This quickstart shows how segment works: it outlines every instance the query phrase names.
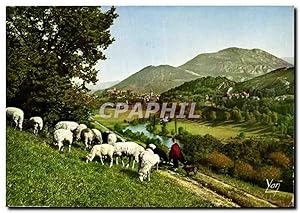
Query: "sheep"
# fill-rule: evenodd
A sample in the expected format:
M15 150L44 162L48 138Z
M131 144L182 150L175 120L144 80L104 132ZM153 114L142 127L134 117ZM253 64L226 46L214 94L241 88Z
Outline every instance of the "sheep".
M124 166L123 155L129 156L129 161L126 167L129 167L131 160L132 155L134 158L132 166L132 169L134 169L135 162L139 163L139 154L145 150L144 147L141 146L134 142L119 142L114 144L115 147L116 163L118 166L118 157L121 157L122 163L123 167Z
M102 144L102 136L101 132L97 129L92 129L86 128L81 131L81 137L85 144L85 150L91 148L92 145L98 144Z
M113 156L115 148L115 147L109 144L101 144L99 145L95 145L92 149L90 153L87 157L86 161L88 164L88 162L93 160L95 156L99 156L100 160L102 164L103 165L104 165L103 161L102 156L108 156L110 159L110 165L109 167L111 168L113 164Z
M102 137L102 133L97 129L93 128L92 130L94 134L94 140L100 144L104 143L103 142Z
M76 122L72 121L59 121L55 126L54 130L55 128L55 130L62 129L66 129L72 131L73 131L80 125Z
M66 141L69 143L69 153L71 150L71 145L73 141L73 134L70 130L64 129L59 129L54 131L54 145L57 145L59 151L63 151L63 142Z
M158 154L154 154L153 150L149 147L139 155L140 160L140 164L138 172L140 181L143 182L147 177L149 182L150 180L150 173L153 166L156 165L157 167L157 172L158 170L158 165L160 162L160 158Z
M41 131L43 127L43 119L41 117L35 116L36 117L31 117L29 120L31 128L33 128L33 132L36 136L37 135L39 130Z
M115 144L117 140L117 137L114 133L110 133L108 136L108 138L107 143L113 145Z
M81 131L81 137L84 142L85 146L85 150L89 149L90 147L91 149L92 142L94 138L94 133L91 129L87 128Z
M22 128L24 118L24 114L23 110L20 109L15 107L8 107L7 106L6 111L7 120L12 120L15 124L15 130L18 127L20 130L21 132L23 127Z
M117 142L117 137L115 133L111 132L108 130L106 131L102 134L103 143L105 143L113 145Z
M165 151L162 149L158 147L157 147L154 145L156 147L152 149L154 152L154 154L158 154L160 158L160 162L162 163L163 162L167 163L168 161L168 157ZM153 144L149 144L148 147L151 145L153 145Z
M88 127L84 124L79 124L75 130L74 129L74 133L75 137L74 135L75 140L79 140L81 135L81 131L87 128Z

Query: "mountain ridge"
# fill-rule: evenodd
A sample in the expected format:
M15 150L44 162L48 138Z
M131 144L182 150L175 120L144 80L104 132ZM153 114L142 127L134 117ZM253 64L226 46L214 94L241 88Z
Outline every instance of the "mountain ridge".
M185 63L177 67L169 65L160 65L156 66L150 65L145 67L114 86L115 88L123 90L131 90L138 93L146 93L150 91L159 94L178 86L188 81L194 80L201 77L210 76L214 77L219 76L225 77L231 80L238 81L244 81L282 67L290 67L292 65L282 59L275 56L263 50L255 48L253 49L246 49L235 47L229 47L216 52L199 54Z

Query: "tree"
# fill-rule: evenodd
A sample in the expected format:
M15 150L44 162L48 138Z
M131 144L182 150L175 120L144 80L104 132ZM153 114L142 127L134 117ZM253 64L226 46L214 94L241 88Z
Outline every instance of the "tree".
M163 122L161 128L161 134L164 136L166 136L169 132L166 126L166 124L167 123Z
M94 98L88 94L88 90L85 85L88 83L93 83L97 82L97 71L94 67L99 60L105 60L106 58L103 52L114 40L110 34L110 28L117 16L113 7L103 13L99 7L7 7L6 27L7 43L7 104L13 106L19 107L23 109L27 116L38 115L42 115L46 121L52 123L59 119L87 119L90 113L90 108ZM74 79L80 79L76 85Z

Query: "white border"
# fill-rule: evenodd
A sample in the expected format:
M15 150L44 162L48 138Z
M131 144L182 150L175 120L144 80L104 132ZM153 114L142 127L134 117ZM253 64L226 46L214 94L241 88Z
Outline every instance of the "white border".
M270 1L264 0L251 0L253 1L245 0L244 1L238 0L232 0L228 1L216 0L205 1L193 0L178 1L174 0L130 0L132 1L126 0L74 0L70 1L54 0L51 1L47 0L32 1L20 0L5 0L1 2L0 14L1 28L1 36L0 47L1 59L0 63L1 69L0 88L0 97L2 97L0 101L1 116L0 123L0 142L1 146L0 151L0 193L0 208L1 212L8 212L8 208L6 208L6 185L5 176L6 152L5 148L6 144L5 127L5 111L4 109L6 105L6 60L5 53L6 45L5 12L5 6L28 5L41 5L55 5L59 6L78 5L87 5L85 6L97 5L108 6L106 5L127 6L149 5L156 6L154 5L163 6L174 6L178 5L187 6L294 6L299 9L299 0L274 0ZM299 205L299 192L297 189L297 204ZM106 212L111 210L100 209L96 211ZM297 29L299 26L298 18L300 13L297 13ZM299 184L299 175L297 175L297 187ZM297 156L297 165L299 165L299 156ZM54 211L60 212L64 209L58 209ZM186 211L184 210L177 210L171 209L171 211ZM297 76L297 82L299 82L299 73ZM199 211L208 211L205 209L199 209ZM299 133L297 125L296 133ZM298 98L297 100L297 106L299 106ZM24 211L30 211L33 209L28 209ZM84 212L89 210L78 210ZM297 87L296 97L298 93L298 89ZM124 211L122 210L112 210L115 211ZM39 211L42 209L38 209L34 211ZM219 211L215 209L210 211ZM294 49L298 49L296 45ZM16 211L16 209L12 210L9 211ZM42 210L45 211L52 211L50 210ZM140 211L147 211L145 210L137 210ZM297 61L298 57L294 59ZM297 115L297 122L298 120L298 113ZM257 211L264 211L263 209ZM159 209L154 211L160 211Z

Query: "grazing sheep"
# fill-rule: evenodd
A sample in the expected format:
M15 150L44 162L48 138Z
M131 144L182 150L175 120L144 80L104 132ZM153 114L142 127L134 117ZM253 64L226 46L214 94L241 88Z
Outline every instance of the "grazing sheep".
M149 182L150 180L150 174L151 170L154 165L157 165L157 171L158 169L158 164L160 163L160 159L159 155L155 154L151 148L148 148L139 155L140 161L139 171L138 172L140 181L143 182L147 177Z
M88 127L84 124L79 124L81 125L78 125L74 132L75 138L75 140L79 140L81 135L81 131L87 128Z
M165 151L162 149L158 147L157 147L153 150L154 152L154 153L159 155L160 159L160 162L164 162L167 163L168 161L168 157Z
M94 138L94 133L91 129L87 128L81 131L81 137L84 142L85 146L85 150L90 149L92 145L92 142Z
M56 145L58 146L58 150L61 151L63 150L63 142L66 141L69 143L69 153L71 150L71 145L73 141L73 134L70 130L64 129L59 129L54 131L54 145Z
M24 114L23 110L20 109L15 107L8 107L6 108L6 112L7 120L9 121L13 121L15 125L15 130L17 127L21 130L19 131L22 131L22 127L24 118Z
M139 163L139 154L145 150L144 147L143 147L138 144L134 142L119 142L114 144L115 147L116 163L118 166L118 157L121 157L122 164L124 167L123 155L124 157L124 155L129 157L129 161L126 167L129 167L131 160L132 155L134 158L132 166L132 169L134 169L135 162Z
M108 156L110 159L110 168L112 167L113 163L113 156L115 148L115 147L109 144L101 144L99 145L95 145L92 149L90 153L87 157L86 161L88 164L88 162L93 160L95 156L99 156L100 160L102 164L103 165L104 165L103 161L102 156Z
M108 136L108 138L107 143L111 145L114 145L115 144L117 140L117 136L113 133L110 133Z
M115 133L109 131L105 131L102 135L103 144L104 143L105 143L113 145L117 142L117 137Z
M55 128L55 130L60 129L66 129L72 131L73 131L80 125L76 122L72 121L59 121L55 126L54 130Z
M102 144L103 142L102 137L102 133L97 129L93 128L92 130L94 134L94 139L98 144Z
M33 132L36 136L37 135L39 130L41 131L43 127L43 119L41 117L35 116L36 117L31 117L29 120L31 128L33 128Z
M93 145L102 144L102 136L101 132L97 129L92 129L86 128L81 131L81 137L85 144L85 150L92 148Z

